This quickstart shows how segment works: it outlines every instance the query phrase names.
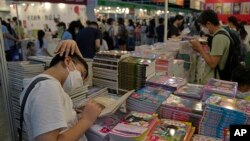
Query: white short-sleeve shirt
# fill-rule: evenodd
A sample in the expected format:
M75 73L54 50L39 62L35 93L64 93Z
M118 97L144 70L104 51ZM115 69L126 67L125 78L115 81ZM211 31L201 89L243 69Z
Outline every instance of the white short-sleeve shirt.
M77 116L75 111L73 107L72 101L67 93L65 93L59 81L49 75L44 74L40 74L32 79L32 81L39 77L47 77L48 79L40 82L36 84L36 85L32 90L26 102L24 113L24 124L23 122L24 130L27 132L29 140L32 141L38 136L45 133L58 129L60 129L60 133L65 131L74 126L77 122ZM20 96L20 102L21 104L25 91L26 93L27 86ZM78 141L87 141L85 135Z

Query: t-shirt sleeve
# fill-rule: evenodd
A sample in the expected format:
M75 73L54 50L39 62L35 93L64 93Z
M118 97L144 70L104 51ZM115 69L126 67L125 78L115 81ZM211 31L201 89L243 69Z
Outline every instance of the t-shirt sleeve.
M98 30L96 30L96 33L95 40L100 39L101 39L101 32Z
M8 30L6 26L2 26L2 32L4 33L8 33Z
M67 32L64 32L62 36L62 40L65 40L72 39L72 35Z
M40 135L57 129L61 129L67 127L67 122L64 115L63 108L63 102L59 85L54 82L50 80L45 80L47 81L41 82L33 89L31 94L33 94L29 102L28 110L31 121L28 121L32 123L31 124L33 135L32 139Z
M230 42L229 38L225 35L219 34L220 35L216 35L213 39L212 44L212 48L210 54L210 55L214 55L221 56L223 55L227 47L230 43Z

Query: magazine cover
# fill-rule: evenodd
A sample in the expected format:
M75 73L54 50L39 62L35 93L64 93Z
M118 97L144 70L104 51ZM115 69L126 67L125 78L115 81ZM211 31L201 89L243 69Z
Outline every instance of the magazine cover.
M250 2L244 2L242 3L241 4L241 14L248 15L246 14L250 14Z
M237 3L233 3L233 14L240 14L241 8L241 3L239 2Z
M224 3L223 6L223 14L232 14L232 3Z
M166 119L162 119L161 118L160 123L154 130L152 134L149 138L149 141L183 141L187 140L189 135L192 128L191 124L189 123L178 121Z
M205 10L213 10L214 8L214 7L213 3L207 3L205 6Z
M222 3L218 3L214 4L214 11L218 14L222 14Z

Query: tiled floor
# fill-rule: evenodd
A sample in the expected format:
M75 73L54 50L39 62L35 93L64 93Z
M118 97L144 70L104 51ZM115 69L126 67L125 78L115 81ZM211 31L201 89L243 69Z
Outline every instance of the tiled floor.
M0 87L0 112L1 110L0 115L0 140L3 141L10 141L10 134L8 128L9 127L7 121L6 116L7 116L5 112L3 101L3 96L1 88L1 85Z

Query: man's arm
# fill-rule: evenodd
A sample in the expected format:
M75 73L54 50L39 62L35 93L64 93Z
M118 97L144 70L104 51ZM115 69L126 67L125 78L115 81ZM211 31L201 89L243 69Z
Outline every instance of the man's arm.
M221 56L219 55L209 55L202 46L198 40L193 40L189 42L192 44L193 49L199 52L206 62L210 68L215 69L216 67L219 63L221 59Z
M11 40L14 41L18 42L19 40L15 38L15 37L8 33L3 33L3 37Z
M99 50L101 45L100 43L100 39L96 39L95 42L96 50Z

